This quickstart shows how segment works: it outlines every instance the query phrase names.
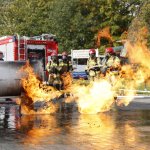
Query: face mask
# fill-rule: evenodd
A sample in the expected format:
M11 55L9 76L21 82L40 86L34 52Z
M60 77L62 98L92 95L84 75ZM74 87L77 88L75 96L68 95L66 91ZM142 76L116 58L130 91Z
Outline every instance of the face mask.
M63 60L67 60L67 56L65 55L63 55L62 58Z
M57 60L57 56L52 56L52 60L55 61Z
M90 54L90 57L93 58L95 57L95 54Z
M105 56L106 57L110 57L111 56L110 53L106 53Z

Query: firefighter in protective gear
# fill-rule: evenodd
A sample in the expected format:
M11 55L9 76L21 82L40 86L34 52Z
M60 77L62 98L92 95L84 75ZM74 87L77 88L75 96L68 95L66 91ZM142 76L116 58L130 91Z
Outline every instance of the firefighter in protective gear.
M49 74L49 76L48 81L49 85L54 86L56 89L61 90L62 88L62 81L60 76L60 72L61 70L59 66L59 62L58 59L56 51L55 53L54 51L51 55L51 60L47 63L46 68Z
M66 51L65 50L62 54L62 58L60 62L59 61L59 65L61 69L61 76L63 83L63 89L65 89L71 85L72 83L72 79L71 72L73 69L71 61L69 61L68 55Z
M120 67L120 61L119 57L117 57L113 49L114 48L106 48L106 54L108 57L108 59L106 63L107 67L111 70L109 71L119 71Z
M107 57L108 55L108 58L106 62L105 63L105 67L106 65L108 72L109 70L109 77L110 75L109 79L113 85L115 83L116 79L119 74L119 72L121 68L121 62L119 58L120 57L117 57L112 47L108 48L107 47L105 52Z
M90 49L89 54L90 57L89 57L87 61L87 65L86 70L85 70L88 75L89 75L90 81L94 81L95 79L99 79L100 73L101 62L99 58L96 57L96 53L95 49Z
M63 75L63 73L72 71L72 66L71 61L69 61L67 52L65 50L62 54L62 59L59 64L59 65L61 68L61 72Z

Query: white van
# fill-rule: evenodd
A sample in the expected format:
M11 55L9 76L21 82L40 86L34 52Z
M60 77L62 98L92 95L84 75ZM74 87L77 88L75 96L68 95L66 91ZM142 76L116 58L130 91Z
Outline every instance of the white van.
M88 79L88 77L86 73L85 72L87 61L87 60L89 57L89 53L90 49L81 49L79 50L71 50L71 58L73 66L74 69L72 74L73 76L73 78L77 79L79 78ZM96 57L98 57L98 49L94 49L96 50Z

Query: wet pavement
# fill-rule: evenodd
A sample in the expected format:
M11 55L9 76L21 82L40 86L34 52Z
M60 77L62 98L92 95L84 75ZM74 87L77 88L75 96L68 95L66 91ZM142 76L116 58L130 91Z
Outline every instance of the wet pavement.
M15 105L11 105L7 106L1 105L0 108L0 150L64 150L122 150L150 150L150 110L146 110L122 111L113 111L106 113L101 113L97 115L82 115L75 111L65 109L58 113L53 115L32 115L20 116L18 112L19 112L19 107Z

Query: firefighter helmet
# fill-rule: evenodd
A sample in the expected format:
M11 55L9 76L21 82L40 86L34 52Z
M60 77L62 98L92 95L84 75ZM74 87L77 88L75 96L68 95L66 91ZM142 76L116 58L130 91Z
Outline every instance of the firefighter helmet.
M95 49L90 49L89 54L91 55L92 54L96 54L96 53Z
M105 51L107 53L114 54L115 53L112 47L108 47L110 48L106 48Z

